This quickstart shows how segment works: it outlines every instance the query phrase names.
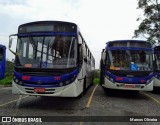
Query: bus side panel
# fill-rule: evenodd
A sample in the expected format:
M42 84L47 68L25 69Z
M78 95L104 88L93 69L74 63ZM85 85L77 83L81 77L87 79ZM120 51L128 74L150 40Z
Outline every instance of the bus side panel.
M156 87L160 87L160 80L156 78L154 78L154 82L153 86Z
M87 59L86 68L86 89L91 83L91 71L89 63L91 62L87 62L89 61Z
M77 87L76 82L77 84L77 80L76 78L75 82L74 82L70 84L65 86L62 92L61 96L64 97L77 97L78 96L77 91Z
M82 93L84 84L84 76L85 78L84 70L86 69L83 68L84 64L84 62L82 66L82 67L78 75L77 80L77 84L76 82L77 88L77 94L80 95Z

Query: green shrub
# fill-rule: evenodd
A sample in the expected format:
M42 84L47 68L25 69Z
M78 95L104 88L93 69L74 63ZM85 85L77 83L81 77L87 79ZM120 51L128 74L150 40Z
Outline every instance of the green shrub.
M96 85L99 84L100 81L99 78L94 78L93 82L95 86Z
M6 77L2 80L0 80L0 85L8 85L12 84L12 82L13 76L9 76L7 77Z

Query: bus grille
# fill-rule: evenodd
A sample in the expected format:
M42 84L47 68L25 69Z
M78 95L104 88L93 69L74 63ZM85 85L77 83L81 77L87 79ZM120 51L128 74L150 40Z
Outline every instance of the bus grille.
M34 88L25 88L25 92L31 94L54 94L55 93L55 89L46 88L44 93L42 92L34 92Z

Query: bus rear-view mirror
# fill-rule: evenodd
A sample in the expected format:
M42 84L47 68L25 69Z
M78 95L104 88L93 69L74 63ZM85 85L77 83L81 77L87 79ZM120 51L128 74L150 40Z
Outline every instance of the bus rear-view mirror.
M9 50L11 48L12 44L13 38L10 37L9 40Z

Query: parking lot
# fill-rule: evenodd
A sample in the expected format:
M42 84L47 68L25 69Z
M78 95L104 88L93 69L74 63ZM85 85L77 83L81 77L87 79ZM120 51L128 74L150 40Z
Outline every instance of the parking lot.
M63 124L67 125L74 124L78 125L99 124L99 125L108 123L109 124L132 124L132 122L124 122L120 120L117 121L113 119L122 116L128 116L132 118L132 116L151 116L153 117L160 116L160 92L155 93L151 92L140 92L138 93L126 91L113 91L107 95L101 87L102 86L91 86L82 98L72 98L50 97L40 97L21 95L12 95L11 91L11 87L0 87L0 117L7 116L19 117L24 116L33 116L37 117L46 116L53 116L49 119L52 121L48 122L38 123L32 123L35 124ZM118 116L112 118L112 122L103 122L105 121L100 122L98 119L106 118L102 116ZM95 116L91 117L86 121L80 121L78 118L83 116ZM54 122L54 116L59 118L62 116L62 121L58 121ZM157 122L145 122L145 124L156 124L160 124ZM63 118L70 118L67 122L63 122ZM0 125L7 124L18 124L16 123L0 123ZM144 124L144 122L133 122L136 124ZM96 122L91 122L92 118ZM21 124L29 124L27 123L18 123ZM105 117L108 119L111 117ZM77 121L76 120L77 117Z

